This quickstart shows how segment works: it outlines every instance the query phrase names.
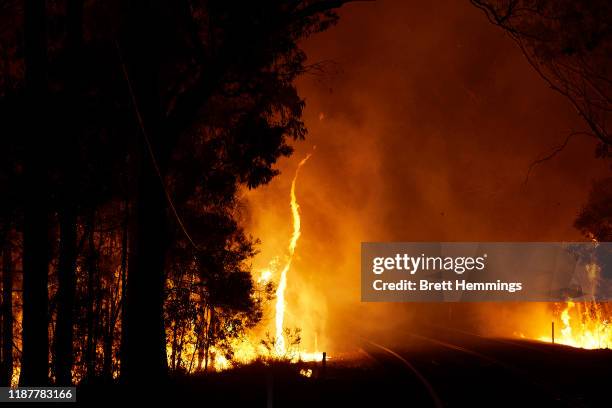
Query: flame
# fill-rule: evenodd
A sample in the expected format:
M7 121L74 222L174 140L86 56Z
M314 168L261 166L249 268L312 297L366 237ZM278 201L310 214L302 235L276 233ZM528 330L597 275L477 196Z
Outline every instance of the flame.
M257 330L230 341L231 357L226 356L223 351L218 349L214 346L210 347L209 366L216 371L223 371L234 367L238 364L247 364L261 358L273 357L288 360L292 362L303 361L318 361L322 359L323 353L318 351L311 352L293 349L288 345L284 326L287 309L285 294L288 284L288 276L301 233L301 223L299 207L296 195L296 187L298 175L301 168L308 160L312 154L308 154L304 159L299 162L292 180L290 192L290 203L293 231L288 246L286 255L281 262L278 256L273 258L267 266L254 272L254 280L260 285L265 285L272 281L280 269L279 279L276 291L274 329L275 335L271 345L261 341L261 333ZM191 341L184 345L180 363L180 366L191 372L197 369L197 362L194 363L196 333L191 333ZM318 337L315 331L314 336L314 349L318 350ZM172 350L168 344L168 355L170 356ZM302 375L309 376L306 370Z
M287 285L287 275L290 269L297 243L301 234L301 222L299 210L299 205L295 194L297 178L301 168L312 155L308 154L298 165L293 179L291 184L290 197L290 204L293 222L293 233L289 244L287 261L281 273L276 293L275 322L275 351L278 356L285 356L287 351L284 335L284 329L283 325L286 306L285 297L285 292Z
M592 349L612 348L612 331L610 330L609 321L610 311L607 304L596 302L575 302L569 301L564 304L564 307L560 314L561 327L559 337L555 336L555 343L561 344L577 348ZM545 337L539 337L543 341L550 341L550 339Z
M303 376L309 378L311 377L313 372L312 369L302 369L298 372Z
M257 278L257 282L261 284L265 284L269 282L271 279L272 275L272 271L269 269L265 269L263 270L262 270L260 275L258 279Z
M609 326L609 317L612 315L607 303L594 301L580 302L566 301L560 313L559 318L561 323L560 336L555 336L554 342L560 344L578 348L593 349L612 348L612 333ZM590 262L585 267L586 276L590 287L590 293L595 293L600 281L601 267L594 262ZM549 341L549 338L541 337L538 340ZM596 245L598 241L594 241Z

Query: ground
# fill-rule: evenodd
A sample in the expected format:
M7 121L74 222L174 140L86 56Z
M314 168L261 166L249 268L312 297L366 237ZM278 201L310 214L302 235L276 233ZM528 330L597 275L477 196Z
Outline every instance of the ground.
M585 350L524 340L489 339L463 332L431 327L424 327L408 332L402 344L385 344L374 339L361 339L354 352L334 355L324 369L321 363L278 364L268 365L258 363L219 373L172 378L164 387L144 387L142 391L154 399L172 401L178 406L191 405L214 407L250 406L255 407L394 407L529 406L547 407L552 406L584 407L609 405L609 384L612 379L612 350ZM106 401L110 404L121 396L125 390L116 385L82 387L77 394L81 405ZM310 378L299 374L312 369Z

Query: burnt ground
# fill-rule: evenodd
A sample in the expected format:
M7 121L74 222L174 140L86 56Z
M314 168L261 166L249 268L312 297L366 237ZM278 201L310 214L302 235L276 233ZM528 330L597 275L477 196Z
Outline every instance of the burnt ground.
M448 407L479 406L511 407L524 406L596 407L611 406L612 372L612 350L584 350L523 340L489 339L443 329L429 328L407 333L408 340L398 344L382 344L373 339L363 339L361 348L354 353L332 357L324 369L320 363L280 364L267 365L258 363L219 373L172 378L167 385L143 387L137 400L147 396L154 401L176 406L191 405L207 407L232 407L237 406L260 407L427 407L444 406ZM80 405L87 406L97 402L115 406L130 391L115 385L80 387L77 394ZM313 370L310 377L301 376L300 370Z

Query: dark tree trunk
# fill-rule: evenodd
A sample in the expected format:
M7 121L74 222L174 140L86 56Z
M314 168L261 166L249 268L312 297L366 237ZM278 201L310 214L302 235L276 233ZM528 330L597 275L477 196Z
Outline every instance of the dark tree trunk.
M27 130L24 169L25 194L24 199L23 250L23 321L22 358L20 384L26 386L40 386L48 383L49 352L48 327L48 262L49 252L47 182L45 148L45 112L47 95L46 56L45 2L38 0L26 0L24 11L24 37L25 77L30 119L26 126Z
M109 291L110 302L108 302L107 313L107 326L102 328L103 332L103 374L104 378L108 380L112 380L112 353L114 326L113 307L111 306L113 302L112 296Z
M88 242L89 250L87 266L87 284L86 307L86 334L87 338L85 354L86 368L86 373L87 377L91 378L95 376L95 367L96 357L95 342L95 326L94 305L96 293L95 292L95 287L97 263L97 253L94 238L94 220L95 216L92 214L89 227L90 227Z
M206 311L207 309L205 305L202 309L202 313L198 313L198 317L196 319L196 329L198 334L197 339L198 337L197 347L196 347L198 354L198 361L197 370L200 371L202 370L202 366L207 358L207 354L208 334L208 328L206 316Z
M57 384L66 386L72 383L71 372L73 361L73 330L74 300L76 288L76 242L77 238L76 223L76 217L72 207L67 205L59 212L60 234L60 247L58 269L58 286L57 300L58 304L55 340L55 372Z
M0 369L0 386L5 387L10 386L13 373L13 355L12 351L13 343L13 313L12 300L13 278L12 247L7 243L3 247L3 260L2 283L2 361Z
M209 306L209 318L208 323L206 329L206 342L205 346L204 367L204 371L208 371L210 359L210 348L213 344L215 332L214 333L215 317L215 310L213 306Z
M125 326L125 343L126 351L122 376L125 381L134 384L140 381L161 381L167 375L167 364L163 310L165 275L164 271L167 233L166 200L162 180L168 153L163 147L164 134L158 77L161 62L159 48L163 42L160 34L165 22L161 10L161 1L131 0L128 5L127 18L123 35L122 51L135 103L134 109L139 113L139 125L143 127L138 145L139 152L134 156L139 157L137 187L134 210L134 224L130 234L129 274L127 280L127 302Z
M126 310L127 297L126 293L127 289L128 247L128 236L130 217L129 199L126 199L124 205L125 216L122 227L122 236L121 269L121 298L120 302L121 312L121 338L119 354L122 368L126 353L125 340L126 316L125 310Z
M98 256L100 253L101 242L96 251L95 263L94 298L94 310L93 319L94 321L93 342L94 370L95 370L99 358L98 347L100 340L102 340L102 346L104 339L104 317L105 310L102 304L102 299L104 295L104 291L102 287L103 278L101 274ZM105 363L103 359L101 363ZM96 374L93 370L92 374ZM101 358L104 358L103 354Z
M205 342L200 340L197 344L197 371L201 371L203 363L206 357L206 351Z
M171 363L171 367L173 371L176 371L177 365L177 359L178 337L178 332L177 328L178 324L175 322L172 329L172 344Z
M125 373L127 381L138 381L138 377L145 373L157 379L165 377L167 370L164 321L163 316L164 285L165 281L164 266L166 246L164 240L166 233L165 228L166 217L164 196L161 190L161 184L148 160L142 160L147 163L141 171L136 209L136 227L129 238L134 240L133 250L130 254L129 271L127 280L126 339Z
M71 373L73 362L73 337L74 307L76 288L77 228L77 218L75 201L75 195L76 184L74 180L76 169L74 163L78 154L77 142L80 131L79 84L80 71L78 61L82 43L82 20L83 0L67 0L67 52L69 60L68 67L69 74L66 81L67 119L68 128L63 136L62 159L60 165L63 175L63 183L60 187L59 227L60 231L60 248L58 270L57 317L54 346L54 366L57 385L67 386L72 383Z
M177 350L177 363L176 365L177 369L185 368L183 365L183 356L185 341L185 336L186 326L182 323L179 329L178 341Z

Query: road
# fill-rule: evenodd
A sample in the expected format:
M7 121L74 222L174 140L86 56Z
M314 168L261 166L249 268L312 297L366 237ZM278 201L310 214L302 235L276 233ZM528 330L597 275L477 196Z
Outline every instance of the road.
M403 396L405 403L412 402L412 406L450 407L457 406L507 406L570 407L609 406L608 385L612 379L612 352L608 350L589 351L518 340L489 339L464 332L429 326L407 332L400 344L392 344L374 339L363 339L362 350L365 356L371 360L388 379L384 384L387 389L411 390ZM384 401L391 406L408 406L400 401L390 401Z

